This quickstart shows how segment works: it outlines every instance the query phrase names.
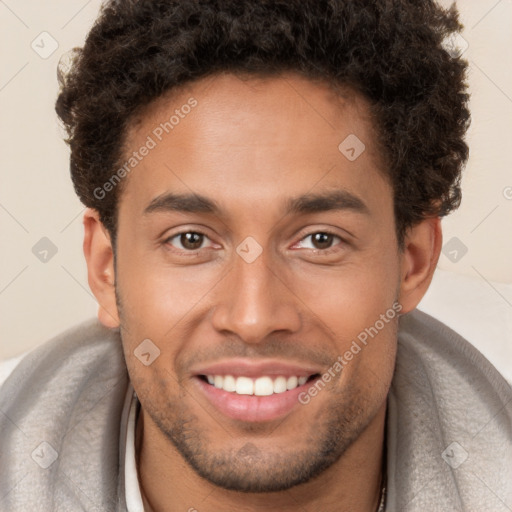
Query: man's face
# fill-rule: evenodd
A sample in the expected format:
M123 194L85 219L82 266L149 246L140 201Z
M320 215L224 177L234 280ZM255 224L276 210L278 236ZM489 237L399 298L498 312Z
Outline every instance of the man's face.
M199 474L215 484L232 489L270 492L305 482L336 462L378 417L382 418L394 366L397 320L389 311L397 299L400 282L400 256L396 241L392 190L381 170L365 102L357 95L337 96L327 87L290 74L278 78L241 80L229 74L201 80L150 107L129 134L126 157L144 145L153 146L130 173L119 203L116 282L124 352L131 380L143 408L145 436L150 431L167 451L179 453ZM133 353L148 338L161 352L148 367ZM307 391L331 370L331 377L314 397ZM167 133L160 127L179 109L179 119ZM353 347L352 359L342 356ZM208 383L208 375L216 379L214 385ZM359 341L367 333L366 345ZM260 396L246 394L255 389Z

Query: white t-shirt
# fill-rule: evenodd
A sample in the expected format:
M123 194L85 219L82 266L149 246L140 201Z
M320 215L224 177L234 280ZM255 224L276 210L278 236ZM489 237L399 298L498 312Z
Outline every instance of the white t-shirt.
M138 400L131 384L129 384L127 392L127 396L131 394L132 398L128 403L130 409L127 418L127 425L120 426L127 429L125 455L125 493L127 509L128 512L144 512L143 502L141 495L136 466L135 451L135 424L137 404Z

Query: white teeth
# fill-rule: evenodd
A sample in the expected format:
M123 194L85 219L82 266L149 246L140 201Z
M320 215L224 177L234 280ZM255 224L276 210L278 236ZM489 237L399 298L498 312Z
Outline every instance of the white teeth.
M235 391L237 394L248 395L254 395L254 383L252 379L247 377L238 377L236 380L236 387Z
M225 391L231 392L235 392L236 390L236 381L234 377L230 375L228 375L224 377L223 388Z
M260 377L256 379L241 376L236 378L231 375L221 376L223 375L207 375L208 383L220 389L242 395L269 396L269 395L282 393L288 390L292 390L301 385L305 384L308 378L293 376L287 378L283 376L274 377L266 376Z
M223 387L223 377L221 376L215 376L214 379L214 386L217 388L222 389Z
M298 379L296 376L292 376L287 379L287 385L286 383L287 390L289 390L293 389L298 386Z
M274 391L274 387L272 379L269 377L260 377L254 381L254 394L258 396L265 396L272 395Z
M273 385L273 392L276 393L282 393L286 391L287 389L287 379L284 377L278 377L274 380Z

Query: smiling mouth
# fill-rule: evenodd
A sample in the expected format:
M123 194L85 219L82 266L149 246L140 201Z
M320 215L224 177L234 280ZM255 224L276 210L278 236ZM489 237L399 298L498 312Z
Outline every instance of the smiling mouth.
M295 389L309 383L321 376L317 373L309 376L291 376L287 377L283 376L262 376L257 378L253 378L245 376L221 375L197 375L200 379L215 388L237 395L267 396L284 393Z

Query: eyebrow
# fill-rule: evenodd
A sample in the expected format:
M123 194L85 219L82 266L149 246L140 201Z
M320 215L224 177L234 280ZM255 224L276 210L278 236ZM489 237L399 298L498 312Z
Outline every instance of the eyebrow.
M220 209L215 202L203 196L196 194L181 194L167 193L153 199L145 209L143 214L148 214L156 212L179 211L193 213L206 213L219 214Z
M287 210L291 213L299 213L301 214L314 213L335 210L349 210L358 213L369 215L370 211L366 204L357 196L347 191L341 190L331 192L322 194L306 194L289 200Z
M340 190L327 193L317 194L310 193L294 198L290 198L287 202L287 213L306 214L337 210L347 210L362 214L369 215L370 211L366 204L357 196L347 191ZM144 210L144 215L156 212L162 212L175 211L191 213L206 213L220 215L221 209L216 202L204 196L197 194L181 194L167 193L154 198Z

